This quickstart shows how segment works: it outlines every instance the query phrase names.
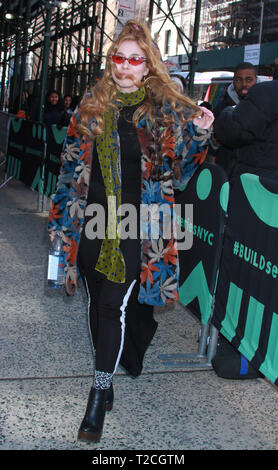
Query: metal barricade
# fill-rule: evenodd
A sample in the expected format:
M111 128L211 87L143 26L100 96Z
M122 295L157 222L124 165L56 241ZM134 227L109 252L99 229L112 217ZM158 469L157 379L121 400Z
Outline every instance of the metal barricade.
M199 335L199 345L198 352L174 354L176 355L166 354L160 355L159 359L166 365L174 367L206 369L211 367L211 361L216 352L218 336L218 331L211 322L214 306L214 302L221 256L224 232L226 223L229 194L229 183L226 175L222 168L211 163L204 163L196 172L183 192L176 195L176 204L193 204L193 221L181 219L176 221L184 228L185 237L187 232L193 233L193 244L191 249L179 252L180 266L180 281L179 302L191 312L201 324Z
M243 173L234 178L229 201L229 215L223 247L219 275L219 279L215 299L215 307L211 322L230 343L248 360L253 368L258 370L272 382L278 386L278 349L277 345L278 321L278 305L277 288L278 266L278 253L276 248L278 235L278 183L269 171L269 177L265 176L266 172L260 175L260 170L254 169L254 173Z
M40 123L22 119L6 113L0 113L0 117L3 121L3 129L7 131L3 140L2 144L5 149L5 159L0 164L5 165L5 176L4 180L0 185L0 190L14 178L22 182L27 186L37 191L38 195L36 212L42 212L46 211L47 201L55 191L60 169L60 155L62 150L67 128L54 125L48 126Z
M0 167L6 164L7 158L8 143L10 123L11 119L15 117L15 115L7 112L0 111ZM13 177L8 177L5 173L4 180L0 185L0 189L6 185Z

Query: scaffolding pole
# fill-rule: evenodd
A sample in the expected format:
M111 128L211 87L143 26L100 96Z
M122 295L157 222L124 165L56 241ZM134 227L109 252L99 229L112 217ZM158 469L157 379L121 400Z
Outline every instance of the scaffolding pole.
M40 98L39 113L39 121L42 122L44 114L45 106L45 99L47 82L48 68L49 55L50 45L50 33L51 19L53 7L48 1L45 5L46 9L45 31L44 35L43 58L41 76Z
M194 92L194 81L197 62L198 39L199 35L200 18L201 10L201 6L202 0L196 0L195 17L193 36L192 49L190 61L190 68L189 89L189 96L193 98Z

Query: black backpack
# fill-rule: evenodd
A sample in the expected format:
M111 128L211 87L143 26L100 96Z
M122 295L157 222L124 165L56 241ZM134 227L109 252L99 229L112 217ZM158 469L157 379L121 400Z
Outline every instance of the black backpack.
M253 368L248 360L229 342L227 340L223 335L219 334L219 338L218 343L217 350L215 355L211 362L214 370L218 376L223 378L230 379L252 379L256 378L263 377L260 371Z

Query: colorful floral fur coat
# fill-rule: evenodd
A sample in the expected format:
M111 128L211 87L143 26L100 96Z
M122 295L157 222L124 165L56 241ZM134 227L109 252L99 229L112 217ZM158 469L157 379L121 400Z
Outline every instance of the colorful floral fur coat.
M176 115L170 110L174 117L174 125L166 128L160 127L156 133L157 137L153 138L153 133L147 130L146 121L141 119L137 128L138 139L141 147L141 166L142 172L141 203L150 209L167 203L172 219L174 207L174 189L184 187L205 158L207 151L207 141L210 135L210 131L200 129L191 121L182 127L179 122ZM93 169L92 160L94 139L86 136L80 137L76 129L76 125L79 120L78 111L73 116L69 125L61 158L62 163L57 190L54 196L49 215L48 230L60 232L63 239L65 258L65 266L66 290L69 295L73 295L77 289L79 276L76 262L81 231L82 231L88 191L91 173ZM141 230L144 234L143 238L141 233L141 282L138 301L151 305L164 305L178 300L179 280L179 267L177 245L174 228L171 233L171 237L165 240L160 232L155 240L148 237L151 228L141 223ZM157 162L157 152L160 152L160 163L157 176L153 177L154 160Z

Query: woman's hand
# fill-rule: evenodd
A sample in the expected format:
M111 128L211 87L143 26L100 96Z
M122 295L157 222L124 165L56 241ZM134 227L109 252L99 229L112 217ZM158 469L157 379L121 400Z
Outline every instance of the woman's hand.
M214 116L212 112L208 109L205 107L199 107L199 108L201 112L200 116L197 117L193 119L193 123L197 126L202 129L209 129L212 124L214 120Z

